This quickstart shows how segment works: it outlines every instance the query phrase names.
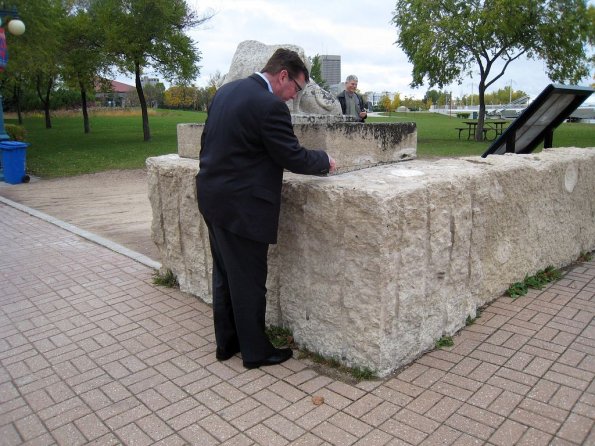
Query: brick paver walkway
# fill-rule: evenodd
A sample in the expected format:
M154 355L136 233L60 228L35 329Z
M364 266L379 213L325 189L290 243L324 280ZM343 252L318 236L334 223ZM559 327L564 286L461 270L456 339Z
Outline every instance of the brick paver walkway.
M296 358L278 366L245 371L238 356L224 362L215 361L211 309L196 299L178 291L152 285L152 269L0 202L0 444L5 445L147 445L218 444L241 445L456 445L477 444L504 445L566 445L595 444L594 420L595 416L595 261L576 265L564 278L552 286L514 301L504 296L490 305L475 323L454 337L456 346L426 354L397 375L388 379L351 385L316 373ZM312 396L324 396L324 404L313 405Z

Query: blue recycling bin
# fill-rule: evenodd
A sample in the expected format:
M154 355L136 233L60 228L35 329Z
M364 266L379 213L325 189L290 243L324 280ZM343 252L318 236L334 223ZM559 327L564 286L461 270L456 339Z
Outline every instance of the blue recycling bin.
M11 184L20 184L28 178L25 173L26 157L26 149L31 144L18 141L4 141L0 143L0 149L2 153L2 163L4 179L5 182Z

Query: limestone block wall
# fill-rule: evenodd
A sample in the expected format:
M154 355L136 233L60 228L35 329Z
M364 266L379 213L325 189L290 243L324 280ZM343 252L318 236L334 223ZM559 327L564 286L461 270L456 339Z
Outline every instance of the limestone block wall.
M209 248L208 231L198 210L195 177L199 169L198 160L182 158L175 154L147 158L146 164L148 173L148 190L152 211L151 236L159 251L163 270L170 269L177 276L181 290L196 295L206 302L211 303L211 289L210 274L212 265Z
M415 123L400 123L396 124L382 123L370 123L338 122L336 117L310 116L312 122L306 121L301 115L295 115L294 132L302 145L309 148L324 149L334 157L339 167L337 173L341 173L353 170L389 163L414 159L416 156L417 132ZM205 124L178 124L177 130L178 138L178 152L181 157L198 159L200 148L200 138Z
M313 177L285 174L279 241L269 252L268 322L290 328L299 344L351 366L367 366L383 376L414 359L442 336L451 334L463 326L468 315L474 317L477 308L499 296L512 283L549 265L562 266L576 259L580 252L595 249L595 149L549 149L537 154L412 161L369 168L328 177ZM207 234L197 209L194 177L198 170L198 161L169 155L147 160L153 216L153 237L161 252L163 268L170 268L178 277L182 289L210 301L210 259Z

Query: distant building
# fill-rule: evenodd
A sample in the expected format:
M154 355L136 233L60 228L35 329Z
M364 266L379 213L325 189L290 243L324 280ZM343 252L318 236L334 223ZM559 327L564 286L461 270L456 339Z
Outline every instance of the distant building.
M344 83L340 83L338 84L330 85L328 91L336 96L337 95L344 90Z
M160 83L160 79L158 78L151 78L147 76L143 76L141 79L141 84L142 86L149 85L156 85Z
M378 106L381 100L384 96L388 96L391 101L394 99L396 93L392 92L385 91L381 92L375 92L369 91L365 93L365 95L369 103L373 106Z
M320 55L321 73L322 77L325 81L328 86L334 86L341 83L341 55Z
M373 106L377 106L379 102L381 97L380 93L375 92L371 91L367 91L369 92L365 92L365 94L369 103Z
M96 83L96 101L98 106L113 107L125 107L130 105L130 100L132 95L136 95L136 87L116 81L104 79Z

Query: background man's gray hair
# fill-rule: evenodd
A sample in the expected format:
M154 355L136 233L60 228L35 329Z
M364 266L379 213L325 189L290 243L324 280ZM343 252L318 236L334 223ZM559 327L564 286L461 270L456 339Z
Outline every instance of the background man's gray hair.
M349 75L348 77L347 75L346 82L354 81L358 82L358 77L354 75Z

